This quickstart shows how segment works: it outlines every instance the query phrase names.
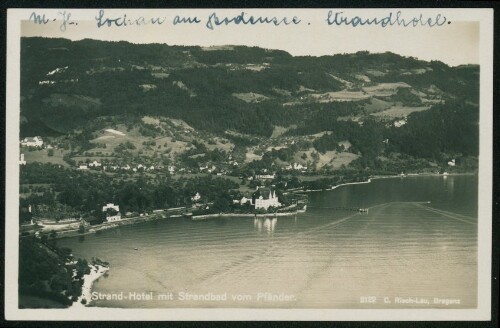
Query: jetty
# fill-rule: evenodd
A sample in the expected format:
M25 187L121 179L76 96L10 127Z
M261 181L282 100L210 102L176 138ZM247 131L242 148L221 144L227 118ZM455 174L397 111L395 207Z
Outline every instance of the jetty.
M369 211L369 209L367 208L353 207L339 206L335 206L337 207L312 207L310 208L317 209L328 209L338 211L350 211L364 213L368 213Z

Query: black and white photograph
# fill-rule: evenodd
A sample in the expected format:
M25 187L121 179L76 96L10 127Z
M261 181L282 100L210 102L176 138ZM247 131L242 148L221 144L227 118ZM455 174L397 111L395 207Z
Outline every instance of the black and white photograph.
M493 10L481 9L39 9L8 10L6 252L6 313L16 319L41 320L35 313L47 312L46 319L82 318L143 320L146 314L161 320L261 319L278 320L490 320L491 235Z

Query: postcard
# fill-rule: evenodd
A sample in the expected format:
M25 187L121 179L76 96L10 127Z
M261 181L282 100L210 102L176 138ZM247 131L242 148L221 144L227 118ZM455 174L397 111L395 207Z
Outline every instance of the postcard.
M365 320L491 320L493 20L493 9L406 8L230 9L35 9L8 9L7 80L5 313L8 320Z

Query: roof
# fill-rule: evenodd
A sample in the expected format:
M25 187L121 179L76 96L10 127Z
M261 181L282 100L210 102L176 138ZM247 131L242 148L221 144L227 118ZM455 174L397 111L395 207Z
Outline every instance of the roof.
M253 197L258 198L259 198L261 195L263 199L267 199L271 198L269 197L271 193L275 193L275 188L271 187L270 188L266 187L262 187L264 188L259 188L258 190L254 192Z
M24 140L22 141L27 142L33 142L40 141L43 139L40 137L37 136L33 137L28 137L24 138Z

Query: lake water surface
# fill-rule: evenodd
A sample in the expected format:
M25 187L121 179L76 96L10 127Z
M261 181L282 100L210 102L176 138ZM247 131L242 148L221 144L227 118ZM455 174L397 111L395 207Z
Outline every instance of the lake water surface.
M60 239L58 245L72 248L74 256L88 258L96 256L110 263L109 275L98 280L93 290L102 294L124 295L124 299L91 301L92 306L145 308L170 307L331 308L475 308L477 303L477 176L431 176L373 180L370 184L343 186L331 191L309 193L308 212L296 216L272 218L231 218L196 221L181 218L160 220L110 229L94 235L87 235L83 241L76 238ZM332 209L339 206L370 208L367 214ZM140 300L140 295L152 296L153 300Z

